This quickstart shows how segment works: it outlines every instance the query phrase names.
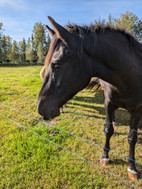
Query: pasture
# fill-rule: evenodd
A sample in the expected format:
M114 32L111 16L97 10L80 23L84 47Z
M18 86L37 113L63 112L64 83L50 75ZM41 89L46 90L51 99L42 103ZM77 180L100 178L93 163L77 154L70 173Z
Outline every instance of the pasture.
M122 188L120 189L134 188L130 183L142 188L142 165L138 164L136 165L141 174L140 178L136 181L132 181L129 179L126 171L128 166L127 159L114 153L110 152L110 165L106 167L101 166L99 162L103 149L97 146L87 142L89 141L104 147L105 137L102 133L105 118L103 91L93 93L85 89L77 94L75 97L68 102L63 114L60 116L52 120L46 122L61 129L59 130L39 121L43 119L36 113L36 102L40 88L42 83L39 77L39 74L41 67L37 66L32 67L0 68L0 188L16 189L27 188L43 188L52 189L61 188L68 189L93 188L97 189L104 188ZM111 150L128 157L128 148L129 116L127 112L121 109L116 112L116 122L123 127L114 126L115 132L111 139ZM136 148L136 159L138 162L142 162L142 134L139 132ZM11 119L38 134L40 137L8 119L7 118ZM69 112L69 111L73 111L93 117L88 117ZM85 141L69 134L67 132L74 134L87 140ZM113 174L129 182L128 183L112 175ZM25 116L26 114L32 116L34 117ZM53 142L48 142L45 138ZM54 143L58 144L59 146L52 144ZM65 151L63 148L67 149L69 151ZM19 96L27 97L26 99ZM36 100L32 102L30 99ZM78 156L74 156L75 152ZM15 94L20 95L20 96L13 95ZM88 160L89 162L85 161L84 159Z

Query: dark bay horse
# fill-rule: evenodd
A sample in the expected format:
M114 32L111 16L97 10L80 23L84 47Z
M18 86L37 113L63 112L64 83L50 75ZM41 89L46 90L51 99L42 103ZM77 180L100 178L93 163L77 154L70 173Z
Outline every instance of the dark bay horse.
M142 46L132 35L123 30L113 28L109 26L85 26L83 27L75 25L69 25L65 28L58 24L50 16L49 19L54 29L54 31L47 26L49 32L52 36L52 41L46 58L45 71L45 78L39 94L37 111L42 115L44 119L48 120L60 115L60 107L62 106L78 92L87 86L92 77L97 77L104 81L105 87L105 103L106 117L107 121L105 127L106 139L105 148L110 149L110 139L114 131L112 123L114 110L120 107L125 108L129 112L131 117L130 128L128 139L129 145L129 164L128 171L130 178L134 179L137 178L138 172L135 166L135 146L137 139L137 132L138 128L142 128L142 50ZM102 164L105 164L109 162L108 150L104 150L101 160Z

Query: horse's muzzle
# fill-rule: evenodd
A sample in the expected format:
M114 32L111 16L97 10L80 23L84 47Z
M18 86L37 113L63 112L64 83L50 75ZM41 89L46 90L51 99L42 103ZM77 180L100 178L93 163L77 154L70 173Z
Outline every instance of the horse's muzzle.
M53 107L48 108L50 107L46 108L48 107L44 105L43 102L39 102L37 108L37 112L42 116L44 120L49 120L54 118L60 115L60 109L58 108L51 108Z
M48 114L46 113L42 115L44 120L49 120L54 118L60 115L60 109L54 109L56 110L52 110L50 114Z

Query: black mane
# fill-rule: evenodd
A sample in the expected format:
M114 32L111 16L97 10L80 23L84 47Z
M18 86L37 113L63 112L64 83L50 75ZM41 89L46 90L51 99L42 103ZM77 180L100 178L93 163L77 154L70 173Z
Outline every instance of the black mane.
M81 26L74 24L72 25L70 24L66 26L66 29L72 33L82 34L82 32L85 36L85 34L96 33L106 33L108 31L117 32L121 33L127 37L130 38L132 38L137 41L137 39L129 32L124 28L117 27L113 27L108 24L104 25L106 24L92 24L89 26L86 25L82 26Z
M72 25L70 24L66 26L66 29L72 33L74 34L81 35L83 37L87 36L86 35L91 38L90 42L91 40L92 42L92 35L96 34L105 33L103 34L110 32L115 33L117 33L115 34L120 33L124 36L125 36L128 41L128 45L129 43L140 56L142 59L142 46L140 42L139 44L139 42L135 36L134 36L124 28L110 26L109 24L92 24L89 26L86 25L82 26L81 26L74 24Z

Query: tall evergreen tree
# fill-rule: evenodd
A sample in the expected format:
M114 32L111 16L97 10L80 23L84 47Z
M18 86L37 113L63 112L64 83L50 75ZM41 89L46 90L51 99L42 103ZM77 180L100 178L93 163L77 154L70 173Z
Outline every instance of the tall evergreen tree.
M0 64L4 63L3 62L3 56L2 43L2 39L3 33L2 35L3 28L2 30L3 23L0 22Z
M2 40L2 45L1 43L2 48L2 52L3 62L7 62L9 58L8 59L11 48L11 38L8 36L3 35Z

